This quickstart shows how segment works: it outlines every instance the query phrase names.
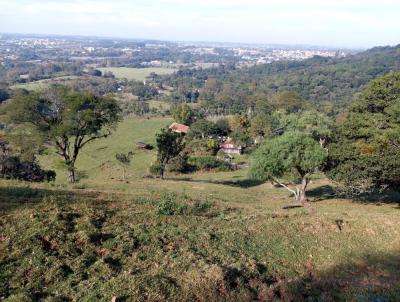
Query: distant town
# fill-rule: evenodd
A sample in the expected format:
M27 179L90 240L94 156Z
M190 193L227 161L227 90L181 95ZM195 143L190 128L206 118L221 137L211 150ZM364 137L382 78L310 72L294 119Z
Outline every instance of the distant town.
M95 68L104 67L170 67L175 68L193 66L204 68L211 67L216 64L233 63L237 66L244 66L271 63L277 61L299 61L317 56L324 57L342 57L357 51L342 49L334 49L311 46L246 45L223 43L215 44L179 42L174 42L101 38L50 36L0 34L0 62L3 67L19 67L20 76L26 74L26 69L45 63L81 63Z

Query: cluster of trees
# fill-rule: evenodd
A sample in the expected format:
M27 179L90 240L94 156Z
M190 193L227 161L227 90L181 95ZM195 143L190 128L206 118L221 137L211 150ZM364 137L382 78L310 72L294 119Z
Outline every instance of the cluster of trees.
M250 173L253 178L275 182L291 191L298 202L307 203L306 191L311 175L317 172L324 172L333 180L338 182L347 194L361 194L383 189L390 189L399 190L400 184L400 72L389 74L372 82L356 101L351 105L348 111L337 117L334 124L325 116L316 112L310 112L292 113L285 116L281 133L273 133L254 154ZM289 182L301 184L293 188L286 184Z
M159 94L157 88L152 85L146 85L143 81L139 81L131 80L127 85L126 92L129 92L138 97L142 100L146 100L151 99L155 97Z
M39 64L20 62L11 65L9 64L6 69L2 78L10 84L28 82L46 79L63 76L72 75L80 75L84 74L84 65L78 62L70 63L72 62L58 63L43 63Z
M391 73L372 82L368 87L352 105L347 113L338 120L337 130L330 146L329 176L356 192L361 192L384 188L400 189L400 72Z
M6 104L3 110L8 122L8 129L11 137L20 129L27 131L30 129L37 134L41 142L37 144L38 146L51 145L56 149L56 153L62 158L68 171L68 180L72 183L76 181L76 161L80 152L85 145L94 140L106 137L110 134L116 124L120 119L120 109L116 100L108 97L101 97L88 93L81 93L73 92L70 88L65 86L55 85L41 92L26 92L15 95L10 103ZM29 146L23 138L18 145L21 146Z
M175 100L185 100L187 94L199 91L198 100L208 112L229 114L245 112L249 109L253 109L258 99L267 98L276 92L287 91L297 92L303 98L320 107L324 106L326 112L337 111L339 107L334 104L347 104L353 100L353 96L363 90L370 81L391 71L400 69L399 51L400 46L375 48L355 55L342 58L328 58L316 57L302 61L277 62L238 69L231 65L226 65L208 69L199 70L189 69L181 70L175 74L163 77L163 84L174 87L176 92L180 92L180 96L175 96Z

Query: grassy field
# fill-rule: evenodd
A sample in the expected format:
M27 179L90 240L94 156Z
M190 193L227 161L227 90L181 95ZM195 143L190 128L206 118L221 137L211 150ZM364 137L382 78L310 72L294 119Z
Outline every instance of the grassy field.
M109 67L105 68L99 68L102 72L106 72L110 71L118 78L126 78L129 80L135 80L142 81L153 72L159 75L169 74L173 73L176 69L168 68L155 67L147 68L138 68L118 67Z
M379 202L356 201L333 198L331 183L323 178L314 178L310 189L311 207L283 209L284 205L290 205L293 201L286 191L268 184L260 184L247 179L247 169L230 172L198 173L183 175L168 174L165 180L148 178L148 167L155 158L155 151L135 150L135 143L139 141L154 144L154 132L170 123L170 119L125 119L111 136L88 145L78 162L80 182L72 186L66 183L65 173L58 163L58 159L50 154L41 159L48 168L57 168L58 178L54 184L32 184L13 181L0 181L0 301L110 301L113 296L122 301L400 301L400 209L398 201L388 198ZM114 158L115 152L126 152L131 150L135 153L132 163L128 170L128 180L122 181L122 171Z
M154 99L149 101L149 106L150 108L154 108L160 111L160 112L164 112L170 109L171 108L171 104L163 101L155 100Z
M12 89L19 89L36 90L43 89L49 86L50 83L58 82L61 83L64 81L74 80L80 78L77 76L63 76L61 77L57 77L53 79L48 79L36 81L31 82L27 83L16 84L10 87Z

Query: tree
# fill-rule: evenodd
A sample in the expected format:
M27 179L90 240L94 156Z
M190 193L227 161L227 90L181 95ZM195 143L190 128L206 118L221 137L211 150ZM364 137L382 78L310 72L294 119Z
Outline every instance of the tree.
M348 193L366 193L378 189L392 188L396 190L400 189L400 72L394 72L371 82L357 101L355 101L343 120L339 123L332 142L329 146L330 151L328 176L342 184Z
M132 152L127 152L129 153L117 153L116 152L115 157L120 164L121 164L123 171L123 180L127 179L126 178L126 167L130 164L133 154Z
M299 112L307 108L308 106L307 102L301 97L298 93L290 91L282 91L284 92L279 92L275 94L271 97L271 103L275 109L282 110L286 110L287 113L292 113Z
M189 135L190 137L199 138L203 138L217 134L218 130L216 126L213 122L207 121L209 120L200 119L195 122L191 125Z
M259 113L251 119L250 124L250 132L253 137L259 137L259 136L263 137L271 132L271 116L265 113Z
M172 115L172 116L176 122L181 123L186 125L190 125L193 122L194 118L194 113L190 107L186 103L183 103L176 105L171 109Z
M247 132L249 127L250 127L250 121L247 115L245 114L240 114L242 115L236 114L229 120L231 130L235 132L239 131L242 132Z
M231 131L229 123L230 122L226 119L218 119L215 124L217 129L218 135L225 136L227 136L230 131Z
M161 130L157 135L156 133L157 156L159 171L161 178L164 178L164 174L166 166L172 158L177 157L184 148L183 135L173 132L168 129L161 129Z
M303 204L307 203L306 191L311 175L316 172L325 162L328 154L323 150L317 142L307 135L297 132L288 132L283 135L264 142L256 151L253 158L251 166L250 175L253 178L265 181L268 180L278 184L293 193L296 200ZM293 189L283 183L282 179L288 180L293 173L301 179L301 184Z
M6 100L10 97L9 91L6 89L4 89L0 87L0 103L1 103Z
M41 94L36 93L32 93L25 95L16 95L6 109L7 113L13 122L18 123L27 123L33 125L45 138L47 142L53 144L56 149L56 153L63 158L69 172L68 180L72 183L76 181L75 170L75 163L82 148L88 143L96 139L107 137L111 132L116 123L120 120L120 110L116 100L108 97L100 97L87 93L70 93L66 87L62 86L55 86Z
M279 135L285 132L290 131L296 131L304 133L308 135L320 143L321 147L325 147L326 143L332 135L333 122L324 114L319 112L315 110L308 110L297 113L286 114L281 111L273 113L273 118L275 121L273 129L273 133L276 135Z

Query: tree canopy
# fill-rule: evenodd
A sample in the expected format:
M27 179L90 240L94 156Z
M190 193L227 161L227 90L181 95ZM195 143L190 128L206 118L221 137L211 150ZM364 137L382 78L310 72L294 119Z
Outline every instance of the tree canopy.
M330 146L330 170L328 176L344 184L355 192L365 192L372 189L389 187L399 189L400 185L400 72L395 72L382 77L370 83L358 100L354 102L346 116L339 124L333 142Z
M172 158L178 156L180 152L184 149L184 145L183 136L180 134L173 132L168 129L162 129L156 136L157 155L158 171L163 179L166 166Z
M316 141L306 134L298 132L288 132L280 136L276 137L266 141L255 151L251 165L250 176L255 179L266 181L267 180L274 182L284 187L293 193L297 201L304 203L306 202L306 189L311 175L316 172L325 163L327 156L326 152ZM289 188L284 182L292 181L293 177L301 180L301 186L294 189Z
M55 86L42 93L33 93L16 95L5 110L13 123L26 123L34 126L44 137L47 142L51 143L56 147L56 151L58 155L62 156L69 171L69 182L75 182L75 163L81 149L90 141L108 136L113 128L120 118L120 110L117 103L114 99L107 97L99 97L89 93L71 93L68 88L61 86Z
M175 105L172 109L171 108L172 116L176 122L181 123L186 125L190 125L194 120L194 113L190 106L185 103Z

